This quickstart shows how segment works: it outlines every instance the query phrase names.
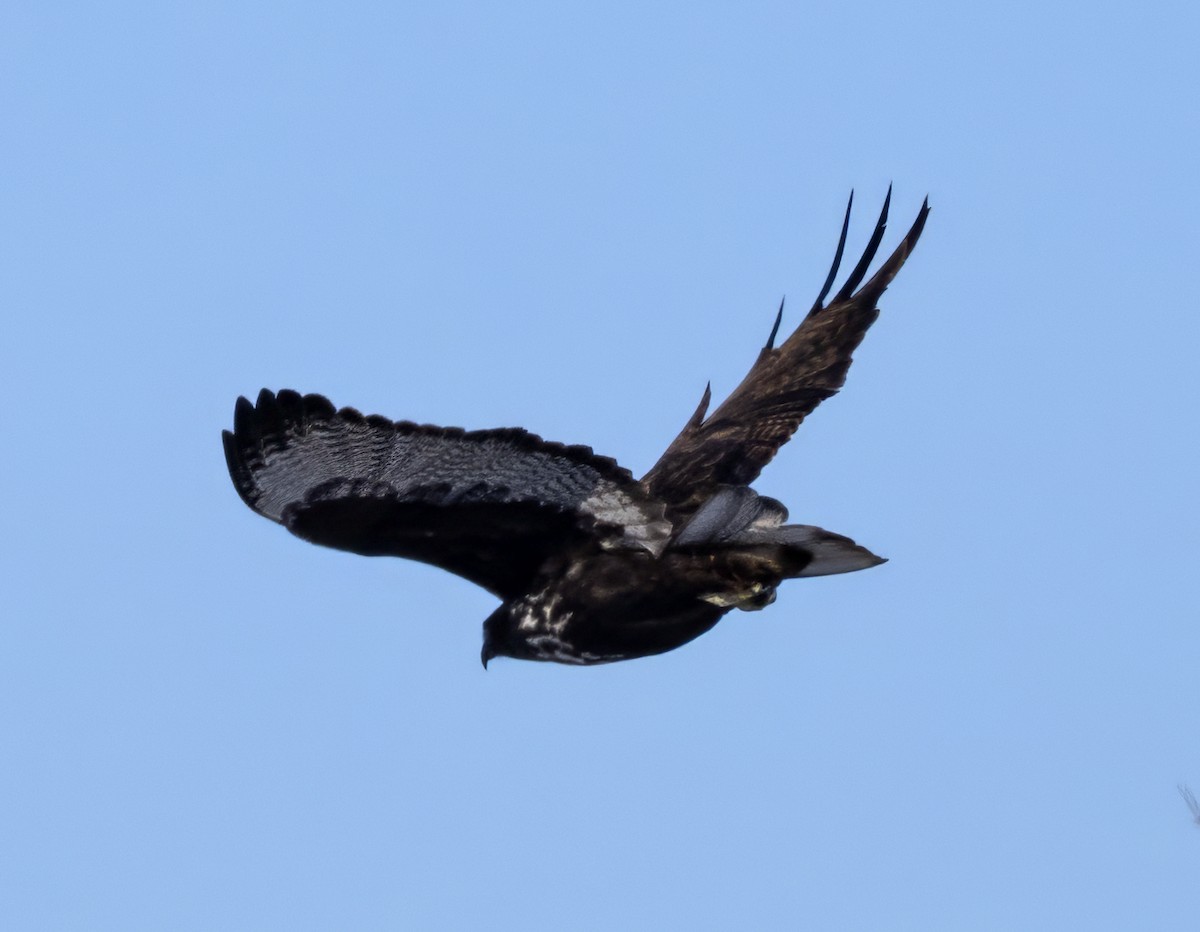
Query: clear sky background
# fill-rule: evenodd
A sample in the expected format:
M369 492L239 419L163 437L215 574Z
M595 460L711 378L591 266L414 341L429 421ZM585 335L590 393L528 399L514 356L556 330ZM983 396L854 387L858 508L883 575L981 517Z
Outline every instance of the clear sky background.
M1194 3L1018 3L880 3L6 4L0 16L0 266L5 499L0 670L0 927L25 930L476 929L1195 930L1200 919L1200 838L1175 784L1200 784L1197 429L1199 315L1192 280L1200 250ZM588 444L641 474L685 421L709 378L719 400L752 363L785 292L793 326L823 280L850 188L858 201L849 250L858 253L890 181L896 183L888 252L929 194L933 213L917 251L889 292L842 394L821 407L757 483L801 520L850 535L892 561L867 573L790 583L765 613L734 613L706 637L664 657L589 669L479 659L480 623L495 605L486 593L436 569L312 548L247 510L229 485L219 439L238 395L291 386L376 414L474 428L518 424L555 440Z

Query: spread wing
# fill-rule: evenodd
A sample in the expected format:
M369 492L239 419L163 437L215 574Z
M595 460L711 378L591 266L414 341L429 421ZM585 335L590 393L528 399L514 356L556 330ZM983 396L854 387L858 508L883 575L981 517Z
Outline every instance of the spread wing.
M844 248L853 198L851 194L832 267L818 298L796 331L779 348L773 346L782 313L782 304L769 340L748 374L719 408L705 419L711 392L707 388L695 414L642 481L652 496L666 502L671 520L678 522L692 514L722 486L744 486L753 481L808 414L843 385L854 351L879 313L876 302L901 268L921 234L928 212L927 200L901 244L866 283L859 289L884 235L891 195L890 187L881 214L862 258L828 305L823 304L836 276Z
M470 580L505 599L523 593L546 558L562 548L589 540L604 548L643 548L659 554L669 537L670 526L663 518L663 505L649 499L627 470L584 447L555 444L520 429L469 431L388 420L346 408L338 410L323 396L262 390L255 405L240 397L235 407L234 430L222 432L232 482L247 505L307 541L366 555L393 555L433 564Z

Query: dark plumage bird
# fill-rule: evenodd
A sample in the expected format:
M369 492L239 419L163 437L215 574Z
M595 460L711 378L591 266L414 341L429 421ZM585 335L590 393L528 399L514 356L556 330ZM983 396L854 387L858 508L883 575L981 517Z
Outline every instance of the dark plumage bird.
M831 270L811 310L791 336L775 348L783 306L764 349L739 387L707 418L710 391L653 468L639 481L613 460L584 447L554 444L518 428L471 431L396 421L334 406L322 396L262 390L255 404L239 397L232 431L222 433L229 471L238 493L250 508L310 542L363 554L405 557L436 565L480 585L503 601L483 624L483 663L496 656L594 665L673 650L704 633L733 608L756 611L771 603L782 580L863 570L884 561L850 539L812 526L787 524L787 509L748 487L810 412L843 385L853 352L878 314L877 301L910 254L927 219L927 201L899 246L868 280L866 275L884 235L891 190L862 258L827 305L845 245L851 205L847 209Z

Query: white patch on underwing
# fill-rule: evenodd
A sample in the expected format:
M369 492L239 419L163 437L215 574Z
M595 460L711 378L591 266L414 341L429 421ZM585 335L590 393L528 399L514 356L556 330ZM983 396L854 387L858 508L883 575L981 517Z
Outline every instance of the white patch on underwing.
M589 497L581 503L580 510L602 524L621 528L622 535L617 542L603 544L608 549L644 549L656 556L661 555L671 535L673 525L663 517L663 505L653 501L639 502L615 484L603 479Z

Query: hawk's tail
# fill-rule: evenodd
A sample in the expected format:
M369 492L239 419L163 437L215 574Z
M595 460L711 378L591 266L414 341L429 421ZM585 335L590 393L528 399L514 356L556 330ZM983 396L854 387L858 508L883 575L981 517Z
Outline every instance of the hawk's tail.
M831 575L865 569L887 561L846 537L814 526L784 524L788 516L786 508L777 500L759 495L749 487L726 487L722 488L702 506L671 543L672 548L710 547L775 548L778 554L777 562L785 578Z

